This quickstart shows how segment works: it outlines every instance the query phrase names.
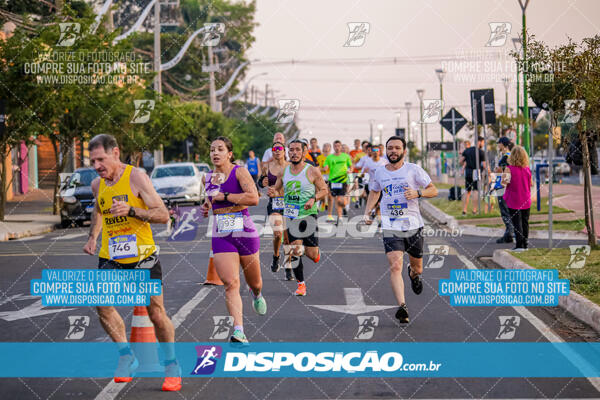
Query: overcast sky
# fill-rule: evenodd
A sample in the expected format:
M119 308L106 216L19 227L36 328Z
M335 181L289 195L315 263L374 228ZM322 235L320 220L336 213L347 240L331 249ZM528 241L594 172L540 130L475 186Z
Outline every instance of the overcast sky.
M316 136L321 143L339 138L349 144L353 138L369 139L369 119L383 125L383 140L392 135L397 123L396 111L401 111L400 126L406 127L407 117L404 102L412 102L410 117L413 121L419 117L417 89L425 89L425 99L439 98L439 82L434 70L442 66L449 70L444 80L444 109L454 106L470 120L469 93L471 89L494 88L497 113L505 101L505 90L501 79L506 76L512 80L509 90L509 109L516 106L516 72L512 59L504 54L514 49L511 40L501 47L485 47L491 35L489 23L512 23L510 37L517 36L521 29L521 10L517 0L301 0L257 0L256 20L260 24L255 31L256 41L249 52L250 58L261 60L252 66L246 77L265 72L269 75L256 78L253 82L262 92L267 82L274 89L276 99L298 99L301 107L296 119L304 137ZM568 36L576 40L600 33L600 0L531 0L527 10L527 27L536 37L550 44L565 43ZM343 47L349 36L349 22L367 22L370 29L361 47ZM439 140L440 126L436 123L427 126L429 141ZM465 138L472 133L463 128L458 137ZM273 63L298 59L301 63ZM394 57L398 59L395 65L386 60ZM367 59L353 62L349 59Z

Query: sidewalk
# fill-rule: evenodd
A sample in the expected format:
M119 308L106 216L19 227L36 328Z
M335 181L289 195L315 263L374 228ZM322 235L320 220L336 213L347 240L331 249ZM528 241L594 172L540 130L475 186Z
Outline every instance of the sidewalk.
M463 235L470 235L490 238L499 237L504 234L504 228L496 228L476 226L473 221L469 224L463 224L462 220L458 220L452 216L447 214L426 200L420 201L421 212L432 221L445 226L448 230L459 232ZM555 230L553 233L553 238L559 240L587 240L587 235L581 232L561 230ZM529 234L529 238L534 239L548 239L548 231L540 230L530 230ZM488 218L484 220L494 223L502 224L501 218ZM478 218L475 223L482 223ZM573 216L573 212L566 215Z
M553 215L553 221L564 221L580 219L584 221L585 217L583 191L583 185L557 184L553 184L553 206L568 209L574 211L571 213L561 213ZM473 232L475 225L489 225L496 224L500 225L504 223L500 217L491 217L489 218L480 218L454 219L456 223L465 227L469 232ZM596 236L600 238L600 187L592 186L592 196L595 227L596 227ZM530 215L530 221L547 221L549 216L542 214ZM540 192L542 198L548 196L548 189L547 185L542 185ZM480 227L482 236L488 233L497 234L497 231L489 231L485 229L496 229ZM448 197L448 189L439 189L439 197ZM577 239L584 239L583 235L588 234L585 228L577 233L583 234ZM535 199L532 202L532 209L538 206ZM530 235L537 236L538 234L530 230ZM535 187L532 187L532 194L535 194ZM568 231L562 231L568 235Z
M4 241L42 234L53 231L60 222L60 216L56 215L52 215L52 199L53 193L52 189L34 189L24 195L15 196L11 201L6 203L5 212L5 221L0 221L0 241Z
M553 205L569 209L574 211L573 217L584 219L585 217L583 189L583 185L557 184L553 184ZM600 186L592 186L592 207L595 225L596 236L600 237ZM543 184L540 191L542 197L548 196L548 185ZM585 228L583 232L587 232Z

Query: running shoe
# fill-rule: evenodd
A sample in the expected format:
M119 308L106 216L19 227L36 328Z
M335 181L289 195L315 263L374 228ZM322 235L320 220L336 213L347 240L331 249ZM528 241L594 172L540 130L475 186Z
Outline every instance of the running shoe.
M335 218L331 215L328 215L327 218L327 222L335 222Z
M120 356L117 368L115 372L114 382L118 383L131 382L133 374L139 365L137 358L129 353L128 355Z
M252 305L255 312L259 315L265 315L267 311L267 305L266 301L262 295L261 294L258 298L254 299Z
M165 367L165 378L162 387L162 391L177 391L181 390L182 385L181 374L181 368L176 360L167 363Z
M279 263L279 256L273 256L273 259L271 267L272 272L277 272L279 269L280 268Z
M414 293L418 295L422 292L423 288L422 279L421 281L420 275L416 275L415 277L412 277L410 273L411 271L410 264L407 269L408 274L411 281L411 287Z
M318 249L318 253L316 259L315 258L314 262L317 263L320 261L321 253L320 255L320 250L318 247L317 251Z
M343 213L343 216L347 216L348 214L348 212L346 208L344 208L342 209Z
M248 341L245 335L242 331L238 330L235 330L233 334L230 338L230 342L238 343L242 343L246 344L249 342Z
M399 321L401 323L408 323L409 321L409 317L406 304L402 303L399 307L395 315L395 316Z
M290 281L294 279L292 269L290 268L285 268L286 278L286 280Z
M299 283L298 286L297 290L295 291L295 295L298 296L306 296L306 284L304 283Z

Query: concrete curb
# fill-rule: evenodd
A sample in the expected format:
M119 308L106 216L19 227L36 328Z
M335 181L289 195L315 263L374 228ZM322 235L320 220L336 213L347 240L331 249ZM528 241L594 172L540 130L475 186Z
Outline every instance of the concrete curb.
M439 224L443 225L447 225L451 229L459 229L460 226L455 218L445 213L436 207L426 200L420 201L421 210L425 215L430 216L433 220Z
M559 306L569 312L577 318L592 327L595 331L600 332L600 307L581 295L571 290L568 296L559 296ZM526 263L515 257L507 250L499 249L494 251L493 256L493 261L506 269L535 269Z
M10 232L0 233L0 241L6 241L28 237L32 236L39 235L54 231L56 228L56 224L52 223L48 223L34 227L30 229L23 230L18 232Z
M504 233L504 229L500 228L480 227L474 225L460 224L457 219L447 214L429 202L425 200L420 202L421 210L424 214L432 219L439 224L443 225L447 225L450 229L462 231L462 234L485 237L501 237ZM581 232L561 231L553 231L553 239L560 240L587 240L587 235ZM540 230L530 230L529 235L529 239L548 239L548 232Z

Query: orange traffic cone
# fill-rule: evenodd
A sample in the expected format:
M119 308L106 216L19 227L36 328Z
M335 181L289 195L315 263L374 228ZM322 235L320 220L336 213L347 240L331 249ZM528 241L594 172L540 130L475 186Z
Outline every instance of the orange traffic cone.
M158 345L153 324L149 317L147 310L145 306L135 306L131 327L130 342L134 353L139 362L138 372L150 372L163 371L164 367L160 365L158 354ZM145 344L147 343L155 343L155 346Z
M212 248L209 255L209 264L208 266L207 277L204 283L204 285L215 285L219 286L224 285L223 283L216 272L213 261L213 253Z

